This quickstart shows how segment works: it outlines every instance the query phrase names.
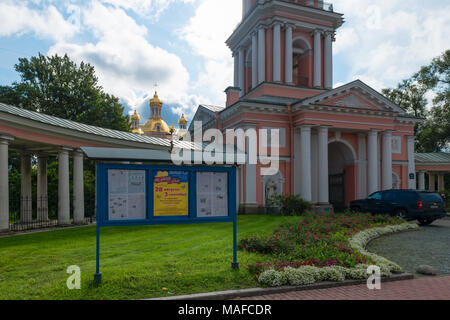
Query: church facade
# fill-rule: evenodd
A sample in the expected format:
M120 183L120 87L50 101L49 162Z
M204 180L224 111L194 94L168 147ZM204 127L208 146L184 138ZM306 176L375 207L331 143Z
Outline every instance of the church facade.
M333 89L333 62L332 53L336 30L343 24L343 15L333 11L333 6L317 0L243 0L243 19L226 42L234 58L234 84L226 89L227 100L226 107L200 106L192 121L203 121L204 129L217 128L223 131L230 129L280 129L280 157L279 172L273 176L259 175L262 164L245 164L238 169L238 187L240 211L249 213L261 210L270 194L298 194L319 207L345 207L352 200L365 197L376 191L395 188L416 189L416 173L414 155L414 127L420 120L408 114L400 107L361 81L357 80Z

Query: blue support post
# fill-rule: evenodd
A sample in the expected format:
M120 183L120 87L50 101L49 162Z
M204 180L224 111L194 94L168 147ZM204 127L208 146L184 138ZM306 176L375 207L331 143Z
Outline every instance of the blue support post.
M237 226L236 215L233 220L233 256L232 269L237 269L239 268L239 264L237 260Z
M96 249L96 272L94 276L94 281L96 282L100 282L102 279L102 274L100 271L100 223L101 222L97 221L97 227L96 225L97 230Z

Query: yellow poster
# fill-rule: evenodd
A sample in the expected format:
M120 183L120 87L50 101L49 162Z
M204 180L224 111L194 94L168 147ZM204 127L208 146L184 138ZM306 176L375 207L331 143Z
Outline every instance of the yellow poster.
M154 178L154 217L181 216L188 216L189 212L189 200L188 202L189 194L188 189L189 173L187 172L173 171L159 171L157 175Z

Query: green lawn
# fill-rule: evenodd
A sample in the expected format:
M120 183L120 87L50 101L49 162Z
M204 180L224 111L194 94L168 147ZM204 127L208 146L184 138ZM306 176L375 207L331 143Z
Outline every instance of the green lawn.
M24 235L0 239L0 299L136 299L255 287L259 286L255 279L247 270L247 266L258 261L271 263L269 256L238 251L238 257L241 267L238 271L231 269L232 253L232 223L206 224L157 226L102 228L101 243L101 271L103 275L103 281L98 287L94 286L93 277L95 270L95 227L85 227ZM298 217L252 216L240 216L238 222L238 240L244 235L253 235L269 234L282 223L298 221ZM66 284L67 278L66 269L72 265L80 266L82 273L82 290L68 290Z

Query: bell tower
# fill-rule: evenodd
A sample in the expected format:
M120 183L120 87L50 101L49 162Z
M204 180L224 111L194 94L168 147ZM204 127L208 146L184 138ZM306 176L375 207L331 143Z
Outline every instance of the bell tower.
M333 74L332 47L336 30L344 23L343 15L333 11L333 5L319 0L243 0L243 15L241 22L226 42L234 57L234 91L226 91L233 93L239 90L239 98L251 92L253 96L262 94L254 91L262 86L271 86L270 94L274 95L281 90L274 90L276 88L288 87L297 91L290 90L289 96L302 98L308 95L307 91L332 89L333 83ZM269 90L263 90L266 95Z

